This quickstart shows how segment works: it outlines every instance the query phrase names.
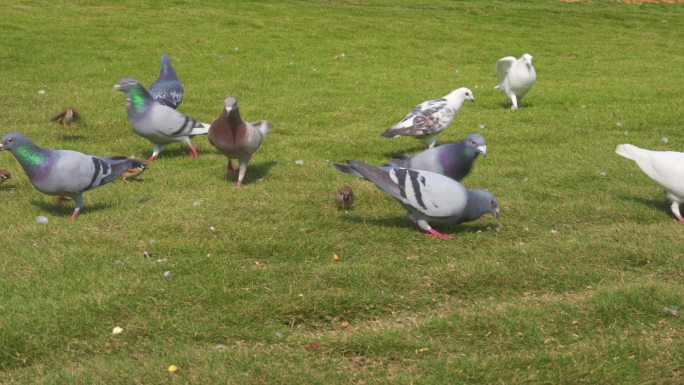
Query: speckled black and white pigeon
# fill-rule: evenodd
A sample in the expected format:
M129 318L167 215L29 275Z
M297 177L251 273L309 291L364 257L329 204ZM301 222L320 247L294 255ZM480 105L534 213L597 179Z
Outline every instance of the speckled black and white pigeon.
M181 103L184 95L184 89L178 78L167 53L161 56L160 71L159 77L152 83L149 91L153 98L162 104L177 109Z
M13 154L22 167L36 189L43 193L60 197L58 204L66 198L72 198L75 203L75 208L70 219L76 218L83 205L82 193L112 181L129 168L140 164L140 161L123 157L103 158L74 151L43 149L33 143L21 133L15 132L10 132L3 137L0 146L0 150L8 150Z
M474 95L470 89L463 87L453 91L442 98L426 101L418 105L398 123L381 134L385 137L412 136L425 139L429 148L433 148L439 134L449 127L458 112L466 100L474 101Z
M386 170L390 167L401 167L433 172L447 176L457 181L461 180L469 174L473 166L475 160L479 154L486 156L487 149L484 137L479 134L471 134L461 141L451 144L446 144L438 146L434 148L425 150L413 156L405 155L391 160L381 168ZM333 163L332 166L337 170L357 176L361 176L350 166L345 164Z
M662 186L667 190L667 196L672 203L671 210L679 222L684 224L684 218L681 214L679 208L680 203L684 203L684 153L671 151L653 151L645 149L629 144L618 145L615 152L619 155L636 162L640 169L648 176Z
M177 111L154 100L144 87L136 80L129 78L124 78L115 85L113 90L125 92L128 118L135 133L149 140L153 145L153 152L148 160L155 160L166 144L177 142L185 143L189 148L191 157L197 157L196 147L190 141L191 136L207 134L209 128L208 124L201 123Z
M495 88L503 91L508 96L512 103L511 109L514 110L518 109L520 101L530 90L536 81L536 73L532 63L533 57L529 54L524 54L518 59L512 56L508 56L500 59L497 63L496 67L498 84Z
M464 188L460 183L440 174L424 171L394 167L387 169L378 168L357 160L349 160L348 164L366 179L397 200L408 212L408 218L422 230L431 235L444 239L451 239L451 237L436 231L430 226L429 222L446 224L466 222L475 220L488 213L492 214L497 219L499 215L498 200L493 194L483 190L473 190Z
M228 174L232 172L233 168L231 159L239 159L239 172L236 186L240 188L243 179L247 169L247 165L253 154L257 151L267 134L273 127L272 122L261 120L253 123L245 122L241 118L237 99L233 97L229 97L224 100L224 107L219 115L212 123L209 129L208 138L209 142L218 150L228 158L227 169Z

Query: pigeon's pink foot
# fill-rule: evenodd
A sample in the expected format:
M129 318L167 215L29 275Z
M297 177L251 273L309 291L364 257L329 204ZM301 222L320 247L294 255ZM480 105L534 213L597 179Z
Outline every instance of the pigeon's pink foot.
M148 163L150 163L156 160L157 156L157 155L152 154L154 155L152 155L145 161Z
M454 237L444 234L440 233L437 231L433 229L430 229L429 231L428 229L426 235L435 237L446 240L452 240L453 238Z
M198 155L196 147L194 145L190 144L189 147L190 154L190 158L196 158Z
M241 188L241 181L237 181L236 186L236 188L239 188L237 189Z
M680 215L676 215L677 218L679 222L680 223L684 224L684 217L683 217Z
M235 171L234 166L233 168L232 162L233 161L229 160L227 166L227 173L230 174Z
M78 216L80 209L76 208L73 212L71 216L70 215L70 220L73 220Z

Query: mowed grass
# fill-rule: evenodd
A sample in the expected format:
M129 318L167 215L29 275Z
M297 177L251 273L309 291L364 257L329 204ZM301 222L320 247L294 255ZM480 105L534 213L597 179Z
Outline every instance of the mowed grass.
M224 178L225 160L202 136L194 139L201 156L190 161L182 145L170 145L138 181L117 181L85 194L85 206L76 222L67 221L72 205L59 214L52 211L53 198L36 191L10 153L0 153L0 168L11 169L14 178L0 186L0 369L3 383L122 383L292 383L679 384L684 382L684 323L675 310L684 308L684 228L673 221L665 191L640 172L635 164L612 153L617 144L626 142L651 149L684 151L684 5L538 2L456 2L440 1L166 2L4 2L0 16L0 100L2 132L21 131L41 146L96 154L148 156L152 146L130 130L122 95L110 89L125 75L149 85L158 75L160 54L169 53L187 92L179 110L201 121L211 122L221 110L225 96L237 96L245 120L269 119L276 125L252 160L242 190ZM336 172L328 162L357 158L378 165L394 153L422 151L424 143L408 138L389 140L378 135L423 100L439 97L462 85L473 89L477 103L466 105L438 143L455 141L474 131L486 136L489 153L463 182L467 187L491 190L501 201L501 218L437 228L456 237L453 241L434 240L415 231L400 206L370 183ZM494 63L503 56L533 54L539 80L518 111L510 112L508 100L495 87ZM68 131L47 121L67 105L77 107L86 123ZM357 203L349 213L335 209L333 194L344 182L355 188ZM36 224L38 214L49 217L48 225ZM181 368L175 375L166 371L171 363Z

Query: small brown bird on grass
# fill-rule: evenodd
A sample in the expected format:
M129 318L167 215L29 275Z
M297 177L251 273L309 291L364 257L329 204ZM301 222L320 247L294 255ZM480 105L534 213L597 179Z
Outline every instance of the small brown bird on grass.
M352 189L349 185L344 185L337 191L336 196L336 203L339 208L343 209L347 209L351 207L354 201L354 194Z
M151 161L148 159L141 162L137 162L131 167L121 174L124 181L129 182L127 178L134 178L138 176L148 168Z
M56 122L63 125L64 127L69 128L71 127L72 123L77 122L80 118L76 110L72 107L68 107L67 109L51 118L50 121Z
M11 178L11 174L8 170L2 169L0 169L0 184Z

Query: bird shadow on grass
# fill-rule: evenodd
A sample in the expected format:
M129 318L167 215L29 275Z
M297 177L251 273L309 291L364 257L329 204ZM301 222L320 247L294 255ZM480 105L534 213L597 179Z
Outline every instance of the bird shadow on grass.
M356 216L347 216L342 218L342 220L355 224L363 224L386 227L399 228L413 228L417 231L424 232L411 222L404 216L398 216L385 218L367 219ZM430 225L439 232L443 232L449 235L464 233L481 231L483 232L491 230L492 226L491 224L466 225L460 224L444 225L438 224L434 225Z
M670 208L671 204L667 200L661 199L652 199L634 196L621 195L619 198L625 201L634 202L650 208L654 208L658 210L666 213L670 213Z
M32 200L31 203L35 206L39 207L43 211L54 215L60 217L66 217L71 215L74 209L74 205L73 201L68 201L64 203L63 207L59 208L55 207L56 197L55 200L51 202L42 200ZM113 206L108 203L100 203L102 202L88 205L84 204L83 208L81 210L79 215L89 212L93 212L111 208Z

